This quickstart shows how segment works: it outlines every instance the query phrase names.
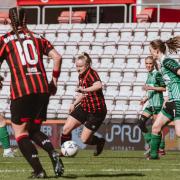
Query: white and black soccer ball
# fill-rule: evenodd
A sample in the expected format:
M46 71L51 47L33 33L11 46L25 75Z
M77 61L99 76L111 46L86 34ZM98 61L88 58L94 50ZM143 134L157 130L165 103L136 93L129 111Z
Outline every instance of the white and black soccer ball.
M62 144L61 149L61 153L66 157L74 157L78 152L79 147L76 142L75 142L71 140L69 141L67 141Z

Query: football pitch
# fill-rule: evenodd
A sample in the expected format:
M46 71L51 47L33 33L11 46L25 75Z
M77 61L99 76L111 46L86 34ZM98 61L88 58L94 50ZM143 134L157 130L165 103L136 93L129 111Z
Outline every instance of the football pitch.
M100 180L155 180L155 179L159 180L163 179L172 180L180 179L180 152L169 152L159 160L145 160L143 155L143 151L112 151L108 150L104 151L101 155L97 157L93 157L93 150L81 150L76 157L72 158L62 157L65 167L65 172L63 176L57 179L61 179ZM0 157L0 180L20 180L27 179L30 175L32 171L30 167L18 151L15 158L6 158ZM47 156L43 151L39 151L39 155L42 163L48 175L49 179L55 179L52 167L50 160ZM2 155L2 149L1 152Z

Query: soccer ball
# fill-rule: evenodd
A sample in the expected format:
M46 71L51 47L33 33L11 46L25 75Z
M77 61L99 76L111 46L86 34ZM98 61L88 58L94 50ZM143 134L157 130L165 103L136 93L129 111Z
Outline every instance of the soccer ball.
M61 152L64 156L69 157L74 157L77 153L79 148L77 144L75 144L77 143L71 140L69 141L67 141L62 144L61 148Z

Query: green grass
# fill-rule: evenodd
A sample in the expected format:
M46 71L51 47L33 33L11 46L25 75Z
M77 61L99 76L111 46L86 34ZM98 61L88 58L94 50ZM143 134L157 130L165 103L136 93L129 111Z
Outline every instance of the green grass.
M89 150L83 150L78 153L76 157L72 158L62 158L65 166L65 174L59 179L77 179L84 180L82 179L91 180L155 180L155 179L159 180L163 179L172 180L180 179L180 152L167 152L167 155L162 157L160 160L145 160L142 151L104 151L103 154L98 157L92 157L93 151ZM0 180L20 180L27 179L31 172L32 171L30 167L23 158L20 153L17 153L17 158L4 158L0 157ZM40 150L39 155L42 163L50 179L55 179L50 160L44 152Z

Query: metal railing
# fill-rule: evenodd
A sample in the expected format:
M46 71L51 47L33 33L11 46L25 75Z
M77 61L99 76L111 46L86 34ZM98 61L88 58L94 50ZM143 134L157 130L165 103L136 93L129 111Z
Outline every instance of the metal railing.
M141 4L131 4L129 7L129 21L131 24L132 20L132 11L133 13L132 8L134 7L141 6L145 7L143 6L149 7L153 7L157 8L157 22L160 22L160 8L163 6L177 6L175 7L180 6L180 3L143 3Z
M95 7L96 9L97 16L96 17L96 23L99 24L100 22L100 8L105 7L124 7L124 22L127 22L127 5L125 4L114 4L112 5L85 5L79 6L81 5L67 6L44 6L42 9L42 24L45 24L45 15L46 9L55 9L59 8L60 9L68 8L70 12L70 16L69 23L72 23L72 16L71 16L73 8L90 8Z

